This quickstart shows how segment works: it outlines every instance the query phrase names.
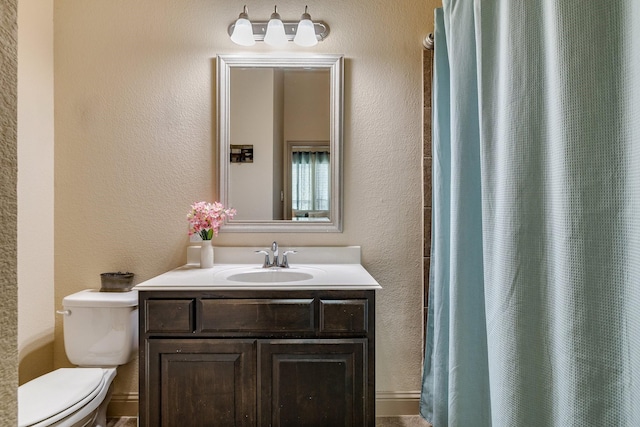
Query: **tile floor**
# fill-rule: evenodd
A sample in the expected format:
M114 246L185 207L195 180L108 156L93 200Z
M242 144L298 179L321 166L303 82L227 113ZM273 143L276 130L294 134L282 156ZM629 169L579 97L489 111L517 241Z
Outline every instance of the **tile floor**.
M429 423L421 417L416 415L417 416L407 416L385 417L376 417L376 427L432 427Z
M420 417L418 416L400 416L396 417L380 417L376 418L376 427L430 427L430 424ZM108 420L107 427L136 427L137 423L136 418L113 418Z

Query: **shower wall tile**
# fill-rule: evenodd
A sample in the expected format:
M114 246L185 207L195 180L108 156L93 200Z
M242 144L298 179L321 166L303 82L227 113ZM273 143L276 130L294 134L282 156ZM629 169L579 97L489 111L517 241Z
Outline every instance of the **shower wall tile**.
M432 110L432 79L433 75L432 71L433 55L433 51L427 50L423 50L423 106L424 118L423 122L424 142L423 152L425 157L431 157L432 150L431 149L431 136L432 122L431 118Z
M423 216L423 313L424 321L423 325L426 325L427 315L430 265L431 243L432 188L432 106L431 99L432 95L433 57L433 51L424 49L423 54L423 171L423 195L422 193L424 211ZM423 328L423 337L425 343L426 341L426 328Z
M423 193L424 207L432 207L432 157L423 157Z
M424 136L425 134L424 143L424 155L430 158L432 155L431 132L432 134L431 114L431 110L429 107L429 111L425 111L425 116L429 116L429 121L425 120L424 129ZM428 138L426 137L428 134Z
M428 207L423 208L424 216L424 232L423 241L424 245L423 250L423 256L426 257L430 256L431 250L431 226L432 208Z

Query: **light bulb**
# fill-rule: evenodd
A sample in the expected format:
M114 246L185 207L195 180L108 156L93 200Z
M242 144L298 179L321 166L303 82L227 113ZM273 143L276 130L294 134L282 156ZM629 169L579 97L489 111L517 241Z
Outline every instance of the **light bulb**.
M231 36L231 40L235 43L244 46L251 46L255 44L255 38L254 40L252 25L248 18L247 9L245 5L244 9L235 23L233 32Z
M266 33L264 38L264 42L269 45L278 47L283 46L287 44L287 38L285 32L284 26L277 11L277 5L273 14L272 14L268 23Z
M301 19L297 27L296 34L294 38L294 42L298 45L307 47L314 46L318 43L313 22L312 23L311 18L307 11L307 6L305 6L305 12L302 14Z

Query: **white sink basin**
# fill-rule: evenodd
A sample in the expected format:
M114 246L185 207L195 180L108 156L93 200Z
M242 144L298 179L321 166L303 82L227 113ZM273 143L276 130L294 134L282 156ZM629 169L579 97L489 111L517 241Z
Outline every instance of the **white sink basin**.
M311 274L297 271L283 270L263 270L259 271L255 271L232 274L225 279L229 281L249 283L271 283L294 282L298 282L308 280L315 277Z
M324 270L307 266L303 267L298 266L289 268L265 268L250 266L251 267L233 268L228 268L221 271L214 275L215 279L220 281L221 284L235 285L250 284L261 286L266 286L274 284L284 284L291 285L308 283L313 282L318 279L322 279L326 274Z

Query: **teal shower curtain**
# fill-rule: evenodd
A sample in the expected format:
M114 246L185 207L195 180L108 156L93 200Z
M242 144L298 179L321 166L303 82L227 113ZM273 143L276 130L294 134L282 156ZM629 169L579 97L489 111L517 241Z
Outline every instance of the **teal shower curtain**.
M436 427L531 426L640 426L640 0L599 0L579 1L445 0L436 13L433 101L433 214L429 304L421 415Z

